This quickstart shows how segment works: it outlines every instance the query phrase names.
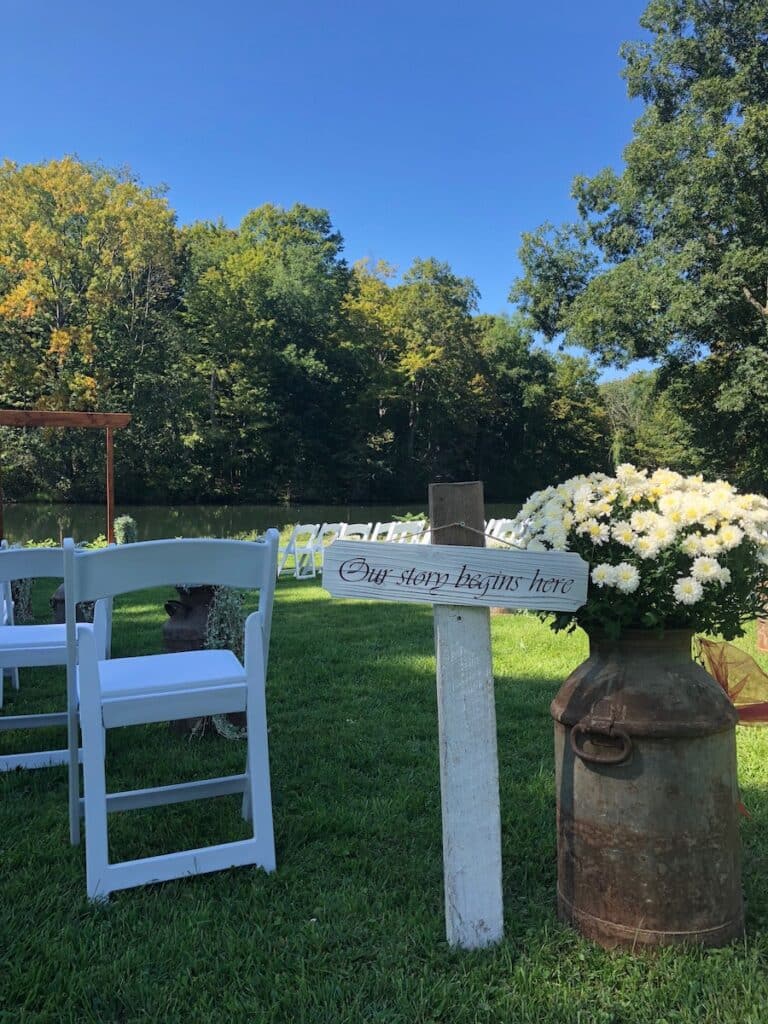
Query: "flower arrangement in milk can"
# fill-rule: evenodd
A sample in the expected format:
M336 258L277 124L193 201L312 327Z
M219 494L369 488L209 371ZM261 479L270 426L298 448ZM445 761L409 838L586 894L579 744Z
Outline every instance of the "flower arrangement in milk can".
M684 476L664 468L650 473L627 463L618 467L615 477L599 473L576 477L533 494L518 513L517 521L526 528L522 545L532 551L574 551L590 564L590 585L587 603L579 610L555 615L554 629L582 627L588 632L598 629L614 639L625 629L685 629L723 635L727 640L743 633L743 623L759 615L765 605L768 577L768 498L753 494L741 494L726 481L705 482L701 476Z

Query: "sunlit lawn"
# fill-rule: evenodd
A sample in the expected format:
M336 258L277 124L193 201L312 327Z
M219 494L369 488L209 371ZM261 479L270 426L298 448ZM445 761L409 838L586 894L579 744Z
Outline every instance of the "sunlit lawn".
M586 653L583 636L555 636L529 614L493 618L504 846L505 941L494 950L466 955L449 950L444 940L440 814L432 627L429 607L332 601L316 582L279 584L272 644L269 687L272 782L278 857L277 874L241 869L118 893L101 909L86 902L83 851L68 845L65 770L51 769L1 776L2 812L0 835L0 1022L25 1022L378 1022L382 1024L564 1022L585 1024L766 1023L768 1013L768 729L739 730L739 759L744 801L752 815L743 825L747 941L721 951L672 950L638 956L603 952L558 923L555 916L554 781L549 703L563 678ZM243 746L211 734L191 741L161 725L110 732L108 767L112 790L242 770ZM236 797L112 816L114 855L137 856L244 835ZM115 612L115 655L159 650L165 591L123 599ZM9 695L8 711L48 709L63 701L63 674L24 671L20 696ZM2 750L31 748L42 736L1 734ZM43 620L51 585L36 589L36 609Z

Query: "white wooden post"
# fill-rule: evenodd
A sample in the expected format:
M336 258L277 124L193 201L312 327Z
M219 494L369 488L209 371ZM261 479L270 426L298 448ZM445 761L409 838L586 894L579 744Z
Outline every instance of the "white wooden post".
M503 936L501 833L496 723L490 635L489 609L449 605L434 605L434 620L437 666L437 691L442 811L446 931L449 944L469 950L497 943ZM484 507L482 483L430 484L429 499L433 543L484 546ZM479 533L460 528L440 529L461 521Z
M503 938L500 810L496 726L490 638L489 606L560 611L581 608L587 597L588 564L570 552L485 549L482 483L430 485L431 546L336 540L325 550L323 586L336 597L433 604L434 608L447 939L451 945L471 950L492 944Z

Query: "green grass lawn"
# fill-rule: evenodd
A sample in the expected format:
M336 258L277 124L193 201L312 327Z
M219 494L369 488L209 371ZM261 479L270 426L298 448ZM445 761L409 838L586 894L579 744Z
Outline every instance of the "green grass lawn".
M48 769L0 776L0 1022L164 1022L451 1024L550 1022L577 1024L766 1023L768 1011L768 729L738 730L742 796L752 816L743 825L747 940L722 950L667 950L635 956L602 951L557 922L555 915L554 777L549 703L564 677L586 655L583 635L555 636L532 615L504 615L493 619L502 808L506 939L495 949L470 954L451 951L444 938L440 809L433 639L430 607L331 600L317 583L280 582L275 611L268 694L278 873L239 869L116 893L107 906L90 906L85 897L84 849L68 846L65 769ZM114 790L242 771L244 745L210 734L191 740L160 725L109 732L108 784ZM119 858L147 855L245 835L236 797L111 816L112 850ZM117 602L113 651L116 656L158 650L167 592L154 591ZM63 671L27 671L19 695L8 693L8 713L63 707ZM1 750L35 748L43 734L0 734ZM34 595L41 622L52 587L42 583ZM46 741L63 744L63 730L52 730ZM754 652L754 633L743 642Z

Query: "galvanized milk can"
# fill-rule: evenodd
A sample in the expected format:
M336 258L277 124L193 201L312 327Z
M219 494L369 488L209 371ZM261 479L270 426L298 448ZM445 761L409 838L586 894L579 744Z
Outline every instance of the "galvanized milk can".
M678 629L662 635L630 629L617 642L602 638L590 639L590 656L566 681L550 707L555 724L558 857L558 914L574 925L582 934L605 946L669 945L690 942L719 946L743 934L735 738L736 711L720 687L691 657L691 632Z

